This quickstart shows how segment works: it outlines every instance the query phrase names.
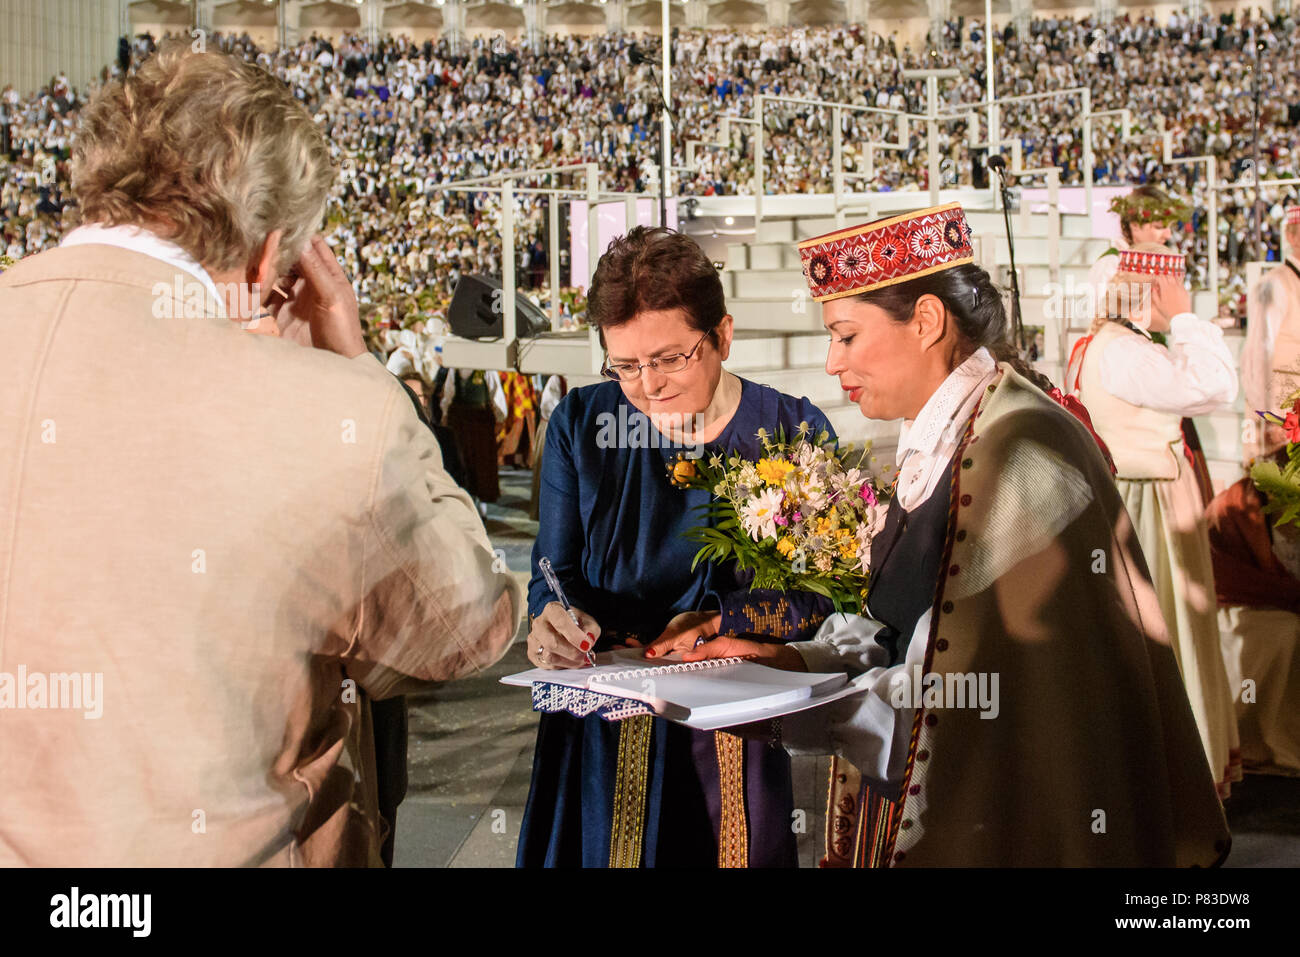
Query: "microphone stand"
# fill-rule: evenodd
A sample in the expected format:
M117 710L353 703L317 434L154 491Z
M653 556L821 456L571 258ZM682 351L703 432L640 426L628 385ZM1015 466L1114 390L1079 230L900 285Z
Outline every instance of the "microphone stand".
M660 159L664 159L662 113L667 112L673 126L676 127L677 121L675 114L668 105L663 95L663 88L652 61L641 53L637 48L633 47L629 55L630 62L634 65L645 63L649 67L654 87L658 95L661 113L658 125L660 142ZM668 174L668 169L662 169L659 175L659 190L660 226L667 227L666 206L666 185ZM668 158L671 163L671 151L668 151Z
M1005 161L1000 157L990 157L989 166L998 174L1004 217L1005 229L1008 242L1010 256L1012 303L1012 332L1017 349L1024 355L1026 347L1022 318L1019 286L1014 254L1014 241L1012 233L1010 210L1011 198L1005 175Z
M662 121L662 113L667 112L674 125L676 121L664 100L662 86L652 64L650 70L652 78L660 103L660 121L658 125L660 144L659 154L661 163L666 154L671 162L671 151L665 149L662 141L665 134ZM669 171L665 168L660 170L659 177L659 202L660 226L667 228L666 203L666 186Z

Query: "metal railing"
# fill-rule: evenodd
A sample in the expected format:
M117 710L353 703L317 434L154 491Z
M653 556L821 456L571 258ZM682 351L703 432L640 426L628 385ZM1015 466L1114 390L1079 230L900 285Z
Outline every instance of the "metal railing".
M856 104L770 94L756 94L753 116L721 116L720 133L716 141L686 140L686 170L693 169L700 149L733 148L731 132L736 125L757 126L753 140L755 233L763 220L766 174L766 111L786 103L829 111L831 122L834 211L837 222L843 224L845 210L865 207L874 211L876 193L850 193L846 187L850 180L874 178L875 151L908 149L911 121L925 121L930 170L930 203L939 203L938 124L965 121L969 145L989 148L990 154L1010 152L1010 173L1018 178L1043 177L1047 190L1047 227L1048 267L1052 282L1060 282L1062 225L1059 201L1062 168L1054 164L1025 168L1021 136L1001 138L997 126L998 110L1011 104L1055 98L1079 97L1083 138L1082 163L1086 206L1091 214L1094 170L1093 137L1098 119L1119 117L1121 143L1158 138L1164 164L1206 164L1209 247L1209 287L1219 288L1217 192L1227 189L1250 188L1256 184L1218 183L1214 156L1173 157L1173 137L1158 117L1155 133L1134 130L1130 109L1091 111L1091 91L1084 87L1011 96L970 104L938 105L938 82L952 71L917 71L912 77L927 80L927 109L924 114ZM560 330L559 207L562 202L586 201L588 275L593 274L601 252L598 247L599 205L613 201L625 202L627 224L637 221L637 200L658 198L652 193L609 192L600 190L600 168L595 161L562 166L533 168L433 185L436 190L496 193L501 197L502 289L513 294L515 287L515 195L547 195L551 329ZM897 139L864 142L865 171L844 168L844 124L846 113L876 114L896 121ZM506 355L513 356L517 338L515 295L502 295L503 341ZM573 186L529 187L518 185L520 179L573 176L580 181ZM987 109L990 125L985 142L980 142L978 116ZM1259 181L1259 187L1300 185L1300 178ZM597 369L600 352L594 333L590 333L593 374ZM991 208L998 209L996 185L990 181ZM1028 203L1022 203L1021 216L1027 220L1032 211Z
M658 216L658 194L600 191L600 166L595 161L562 166L533 168L435 184L430 189L451 192L498 193L501 210L501 263L502 267L500 308L503 321L502 341L495 344L506 365L514 365L517 354L517 328L514 196L519 195L549 195L548 220L549 313L552 331L560 332L560 244L559 211L561 202L585 201L587 205L587 276L593 275L601 254L598 241L600 204L615 201L624 203L626 223L637 222L637 201L643 198L654 199L652 219ZM521 187L515 185L515 180L564 175L582 177L582 187ZM598 373L601 355L596 330L591 326L588 332L592 358L592 373Z
M925 114L830 100L756 93L753 117L728 115L721 119L717 145L731 147L731 126L736 123L757 126L753 144L755 226L763 222L767 179L765 150L767 131L764 114L772 105L789 104L809 106L830 112L832 137L832 190L837 219L842 221L844 210L855 201L845 198L854 195L845 188L849 180L874 180L877 151L909 149L909 123L922 122L926 127L925 143L928 157L928 181L931 205L939 203L941 162L937 147L939 123L966 122L969 146L989 148L991 154L1001 152L1003 141L998 132L998 110L1007 104L1053 98L1080 96L1085 129L1090 133L1091 93L1087 87L1011 96L974 103L940 106L938 102L938 80L959 75L955 70L908 71L912 78L927 80L927 108ZM865 154L865 171L848 171L844 166L843 118L846 112L882 115L897 118L897 140L874 140L861 144ZM1092 185L1092 161L1091 138L1087 135L1084 152L1085 187L1090 206ZM979 140L978 117L986 109L989 117L989 134L983 142ZM1041 174L1050 179L1047 166L1015 171L1024 175ZM993 207L997 208L996 189L990 182ZM1018 138L1012 138L1013 150L1020 145Z
M1220 278L1218 255L1218 203L1212 199L1224 186L1218 182L1215 157L1205 155L1174 157L1172 141L1173 132L1165 129L1163 116L1157 116L1155 133L1134 131L1131 112L1128 108L1092 111L1092 92L1087 86L1015 95L938 107L938 81L957 71L906 71L915 79L927 80L927 110L924 114L811 98L756 94L753 117L724 116L719 141L730 146L730 126L740 122L758 127L754 141L755 229L763 222L766 172L764 111L772 104L791 103L830 111L832 122L832 190L837 223L843 225L845 210L861 207L862 196L847 200L846 181L853 179L874 179L876 151L908 149L909 121L923 121L926 125L925 143L929 160L929 188L931 205L939 203L938 123L964 121L968 123L968 145L997 154L1009 148L1012 160L1010 172L1018 177L1043 176L1048 190L1048 229L1049 261L1054 280L1060 269L1060 216L1058 200L1062 167L1052 165L1024 168L1022 164L1023 143L1020 136L1003 137L998 127L1001 110L1011 104L1045 100L1079 98L1083 142L1081 164L1086 211L1092 214L1095 168L1093 141L1096 121L1104 117L1120 117L1120 143L1154 139L1160 142L1161 160L1166 165L1205 164L1208 247L1207 286L1217 291ZM866 156L865 172L845 171L843 160L843 115L847 111L898 117L898 140L862 143ZM977 126L980 113L987 113L988 130L984 141L979 140ZM998 192L990 178L991 208L999 209ZM1260 185L1291 185L1291 181L1261 181Z
M760 93L755 95L754 116L750 121L758 127L754 140L755 194L755 226L762 223L766 173L764 110L772 103L792 103L830 109L832 122L832 161L833 187L836 209L840 206L844 193L845 171L843 167L843 111L898 117L900 141L907 142L907 120L912 119L926 120L925 116L890 109L814 99ZM736 122L738 117L727 117L732 122Z

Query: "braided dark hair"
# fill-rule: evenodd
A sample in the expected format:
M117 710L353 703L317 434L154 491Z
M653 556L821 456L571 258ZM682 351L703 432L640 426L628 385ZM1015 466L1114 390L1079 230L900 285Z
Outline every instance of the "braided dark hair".
M960 265L859 294L853 299L882 308L894 321L905 322L911 320L917 301L926 294L938 297L955 320L959 333L973 349L984 346L997 361L1005 362L1043 391L1048 392L1055 386L1048 378L1032 368L1008 337L1008 320L1001 295L986 270L972 263Z

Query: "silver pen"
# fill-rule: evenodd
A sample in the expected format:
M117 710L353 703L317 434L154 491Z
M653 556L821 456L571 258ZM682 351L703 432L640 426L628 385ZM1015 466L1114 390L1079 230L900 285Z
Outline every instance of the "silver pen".
M543 556L538 563L547 584L575 625L581 628L581 624L576 614L573 610L548 558ZM595 666L594 645L593 649L586 652L586 660L588 665Z

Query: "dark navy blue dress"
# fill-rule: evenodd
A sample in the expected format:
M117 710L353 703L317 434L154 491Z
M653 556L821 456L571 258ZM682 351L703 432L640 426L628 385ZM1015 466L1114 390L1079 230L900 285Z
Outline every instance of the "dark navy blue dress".
M707 607L722 608L722 633L766 635L771 641L808 639L830 610L828 601L806 593L750 592L731 566L690 568L698 546L681 535L700 521L693 507L708 502L707 491L677 489L668 482L666 465L681 448L601 448L601 426L637 415L617 383L607 382L570 391L550 416L540 484L540 521L529 591L529 615L537 615L553 598L538 568L538 559L549 556L572 604L593 616L603 629L596 651L608 650L631 636L645 643L656 638L674 615ZM619 760L620 723L560 713L541 715L529 794L516 857L518 866L609 866ZM721 757L713 732L700 732L659 719L646 719L652 726L645 765L642 821L629 830L624 809L622 834L635 833L641 866L719 866ZM761 741L743 742L744 819L747 866L797 866L789 757ZM813 403L743 379L741 401L732 421L709 449L759 458L758 428L794 435L802 421L818 432L831 426Z

